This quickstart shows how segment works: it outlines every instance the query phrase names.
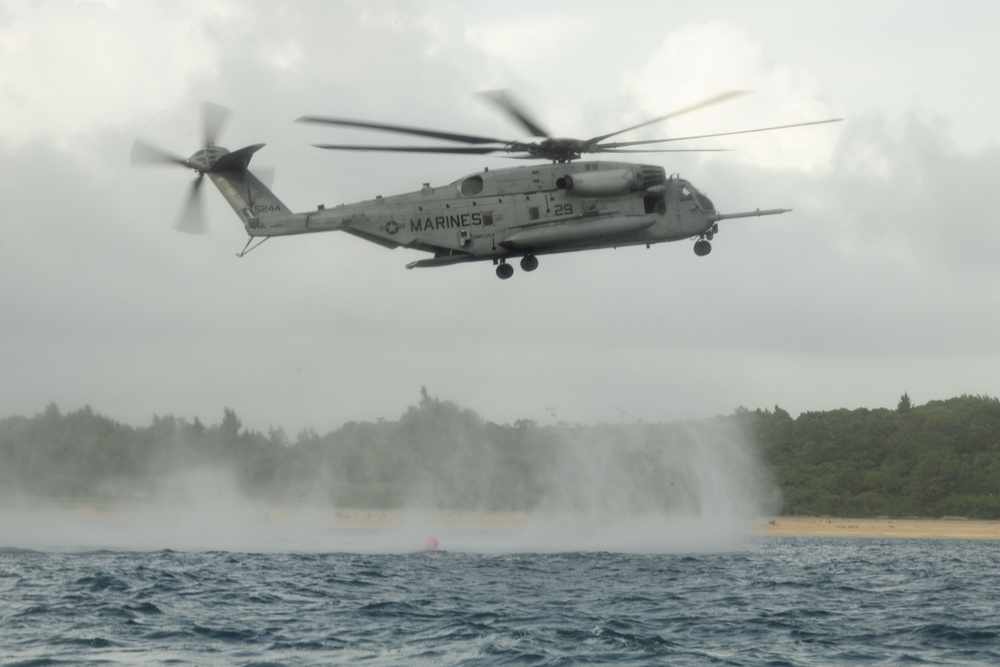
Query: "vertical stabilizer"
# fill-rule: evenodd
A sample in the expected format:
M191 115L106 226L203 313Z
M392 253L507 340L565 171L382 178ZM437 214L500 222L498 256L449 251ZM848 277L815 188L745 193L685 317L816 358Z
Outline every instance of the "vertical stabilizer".
M292 212L275 196L273 192L247 169L251 156L264 145L259 143L221 156L206 172L222 194L243 221L247 231L251 236L262 235L267 222L291 216Z

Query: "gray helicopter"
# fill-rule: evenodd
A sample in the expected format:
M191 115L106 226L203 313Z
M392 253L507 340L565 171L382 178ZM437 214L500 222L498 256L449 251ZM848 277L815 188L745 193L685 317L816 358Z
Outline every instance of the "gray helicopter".
M479 171L442 186L424 185L420 191L294 214L248 167L252 157L264 144L251 145L232 152L215 144L229 110L209 102L203 105L203 147L186 159L136 139L132 151L132 164L176 164L198 172L177 228L191 233L204 231L198 195L204 176L208 176L239 216L249 237L240 257L272 237L340 230L388 248L404 247L428 252L434 256L406 264L408 268L443 266L473 261L492 260L498 277L506 280L514 274L513 259L527 272L537 269L540 255L692 239L695 254L707 256L721 220L781 214L791 209L771 209L722 214L711 200L686 180L666 173L662 167L628 162L580 161L582 155L720 150L650 148L654 144L801 127L841 121L833 119L713 134L638 141L608 142L613 137L736 97L746 91L729 91L646 122L584 140L554 137L528 116L506 91L493 91L484 95L540 141L513 141L410 127L318 116L303 116L298 122L384 131L445 141L463 145L409 146L317 144L318 149L476 155L499 154L526 160L537 159L547 163Z

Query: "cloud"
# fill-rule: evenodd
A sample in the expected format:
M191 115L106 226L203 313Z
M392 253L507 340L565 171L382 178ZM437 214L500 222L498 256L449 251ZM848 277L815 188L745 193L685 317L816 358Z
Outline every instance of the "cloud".
M997 278L994 248L1000 246L1000 227L995 223L1000 197L991 183L1000 166L1000 150L992 146L977 152L960 151L952 141L949 126L939 118L926 118L913 112L899 118L875 116L857 118L838 151L836 170L831 176L831 192L839 190L849 195L840 202L841 222L846 232L842 240L855 254L876 253L925 272L945 269L950 277L962 276L994 282Z
M529 17L485 21L468 25L464 31L464 38L466 42L492 57L502 60L515 71L544 65L555 70L563 53L581 40L587 40L596 38L597 27L593 20L581 15L568 15L558 12L546 15L542 7L542 14L534 13Z
M753 93L646 129L643 134L659 138L737 131L829 119L837 116L822 99L820 83L813 75L793 65L769 60L763 45L744 28L729 21L719 19L702 23L687 24L668 33L642 66L623 74L623 91L637 120L658 116L713 97L723 91L747 91ZM724 156L728 160L772 169L785 168L816 170L828 165L836 139L836 131L825 128L791 130L679 143L664 148L728 148L737 151Z
M137 109L148 114L184 96L192 79L211 74L216 54L214 41L206 31L206 21L225 12L225 3L207 1L166 4L149 2L120 4L89 2L62 3L44 0L30 3L5 3L1 9L0 49L6 62L18 65L5 68L0 76L0 139L15 147L43 137L66 149L90 138L94 130L120 125L132 119Z

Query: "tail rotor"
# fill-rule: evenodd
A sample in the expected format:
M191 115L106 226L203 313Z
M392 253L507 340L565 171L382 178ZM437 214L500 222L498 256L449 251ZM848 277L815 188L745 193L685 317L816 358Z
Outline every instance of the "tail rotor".
M201 186L205 175L222 156L229 154L228 150L216 146L216 140L223 130L231 112L227 107L210 102L202 102L200 110L202 129L202 148L189 157L186 158L138 138L134 141L130 156L131 166L151 166L174 165L181 166L195 171L198 175L192 183L185 201L174 225L175 230L192 234L203 234L207 232L201 194Z
M207 234L207 226L205 221L203 200L199 194L204 175L200 173L192 183L186 201L174 225L175 230L191 234Z

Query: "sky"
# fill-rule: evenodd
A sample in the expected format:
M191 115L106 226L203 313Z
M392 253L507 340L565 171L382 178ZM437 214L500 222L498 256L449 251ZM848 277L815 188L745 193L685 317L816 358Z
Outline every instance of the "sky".
M1000 62L1000 5L989 0L860 2L732 1L537 2L172 0L0 0L0 417L37 414L53 401L66 413L84 406L137 427L166 414L217 424L230 407L248 428L330 431L349 421L396 419L426 390L500 423L668 422L730 413L738 407L807 411L894 407L905 391L916 405L964 394L1000 395L1000 188L1000 99L991 83ZM241 259L235 256L247 240L242 225L215 189L203 188L210 233L195 237L172 229L194 174L177 168L131 168L128 155L136 136L186 156L199 148L198 100L212 100L234 111L219 141L230 149L266 142L252 164L273 169L275 194L296 211L444 185L480 169L512 166L502 157L332 153L310 143L394 140L374 133L294 124L301 114L327 115L521 139L521 130L477 93L500 88L511 89L540 122L560 136L588 137L621 129L730 89L753 93L622 137L632 139L712 133L840 117L844 123L710 140L698 144L731 152L636 156L686 178L710 195L721 212L791 207L787 215L722 222L710 256L695 257L690 242L544 256L537 271L500 282L489 262L411 271L403 267L425 253L386 249L338 232L273 240Z

